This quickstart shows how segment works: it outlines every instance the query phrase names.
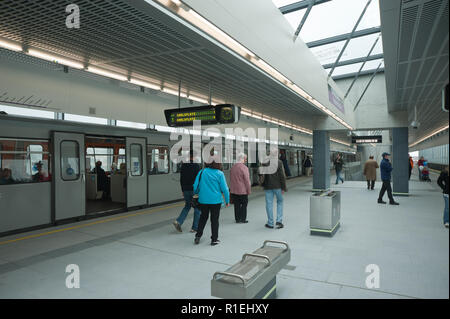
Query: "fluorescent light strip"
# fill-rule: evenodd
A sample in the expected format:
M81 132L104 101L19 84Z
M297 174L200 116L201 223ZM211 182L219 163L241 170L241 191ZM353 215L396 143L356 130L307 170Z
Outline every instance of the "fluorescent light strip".
M426 140L439 133L448 129L449 129L449 125L446 126L442 128L437 130L421 139L410 145L408 146L411 147L412 147Z
M51 54L49 54L40 50L33 49L29 49L28 52L29 55L49 61L68 66L74 68L79 69L83 69L84 67L83 63L78 62L61 57Z
M276 79L290 88L304 98L311 102L321 110L325 112L340 123L352 131L354 129L335 114L315 100L307 93L267 63L259 58L252 52L202 16L179 0L156 0L164 6L170 9L177 8L175 11L180 16L188 21L192 24L208 34L240 55L250 60L254 64Z
M22 46L18 43L8 40L1 38L0 39L0 47L10 50L15 51L22 51Z
M163 90L163 92L173 95L178 96L179 94L179 92L176 90L171 89L166 87L164 87ZM186 98L188 97L186 93L181 92L180 91L180 96Z
M202 103L208 104L209 102L209 101L203 98L191 95L190 96L189 94L188 99Z
M133 78L131 78L129 82L136 85L148 88L155 90L161 90L161 86L148 82L143 81Z
M106 70L91 66L88 66L87 71L100 75L115 79L122 81L126 81L129 79L125 76L120 74L114 73L111 72Z

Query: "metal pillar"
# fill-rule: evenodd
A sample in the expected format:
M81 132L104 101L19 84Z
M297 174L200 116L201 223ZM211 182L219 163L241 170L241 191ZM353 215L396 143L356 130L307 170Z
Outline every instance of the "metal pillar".
M409 196L409 169L408 162L409 164L408 131L408 127L404 127L400 128L392 128L392 163L393 169L392 173L393 187L393 194L399 196Z
M313 191L326 190L330 189L330 136L328 131L324 131L314 130L313 133Z

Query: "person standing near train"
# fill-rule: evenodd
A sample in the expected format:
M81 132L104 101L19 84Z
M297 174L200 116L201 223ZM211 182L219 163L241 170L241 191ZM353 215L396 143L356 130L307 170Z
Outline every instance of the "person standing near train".
M219 221L220 211L224 196L226 207L229 207L230 199L229 189L220 162L220 160L212 158L212 163L205 163L205 168L198 173L193 188L195 193L198 194L198 202L200 206L201 213L198 227L194 242L195 244L199 244L201 238L210 214L211 216L211 245L214 246L220 243L219 237Z
M179 216L173 223L174 226L178 232L183 232L181 227L185 220L192 206L192 200L194 193L194 183L197 175L200 170L200 165L194 162L193 152L191 150L189 158L189 162L183 163L181 167L180 176L180 182L183 196L185 201L185 205L181 212ZM191 229L192 233L197 231L201 212L198 208L194 208L194 216L193 223Z
M247 218L247 212L248 196L251 192L251 184L249 174L249 170L245 163L248 157L242 153L237 156L237 163L231 168L230 175L230 190L232 202L234 205L235 219L236 223L248 223Z

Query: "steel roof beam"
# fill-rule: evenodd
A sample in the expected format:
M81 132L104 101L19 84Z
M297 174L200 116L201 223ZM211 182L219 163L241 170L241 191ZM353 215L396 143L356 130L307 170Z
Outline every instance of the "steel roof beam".
M287 5L279 8L282 14L286 14L304 9L308 8L308 7L312 1L313 0L302 0L304 1L299 1L292 4ZM316 0L314 5L316 5L331 1L332 0Z
M303 17L294 35L294 43L297 38L307 19L311 11L313 6L315 5L316 1L317 0L310 0L309 6L308 7L306 11L306 13L304 13Z
M342 41L346 40L351 34L352 33L346 33L348 34L344 34L340 35L311 42L307 43L307 47L311 48L324 45ZM373 34L382 32L380 27L372 27L374 28L370 28L357 31L354 32L352 37L350 38L356 38Z
M331 70L328 75L329 79L332 75L336 67L336 64L339 63L339 62L349 43L353 37L360 22L364 16L372 0L368 0L367 3L358 19L351 32L348 36L345 43L338 56Z
M331 78L335 81L343 79L351 78L355 77L358 73L359 72L352 72L354 73L350 73L334 76ZM373 74L373 72L377 69L370 69L372 70L361 71L359 75L360 76L371 74ZM378 73L382 73L384 72L384 68L379 68L377 72Z
M382 54L375 54L377 55L372 55L366 58L367 57L362 57L353 59L345 60L340 62L335 66L337 67L354 64L361 63L365 61L370 61L384 58L384 55ZM333 63L323 65L324 70L325 69L328 69L332 67L333 66Z

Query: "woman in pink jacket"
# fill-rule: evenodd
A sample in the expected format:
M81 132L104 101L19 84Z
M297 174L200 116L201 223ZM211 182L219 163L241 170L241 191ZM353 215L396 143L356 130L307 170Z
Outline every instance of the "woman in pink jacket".
M239 154L237 157L237 162L232 168L230 172L230 188L231 198L234 205L235 217L236 223L248 223L247 219L247 212L248 196L251 192L251 184L249 174L249 169L245 164L248 157L244 154Z

